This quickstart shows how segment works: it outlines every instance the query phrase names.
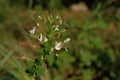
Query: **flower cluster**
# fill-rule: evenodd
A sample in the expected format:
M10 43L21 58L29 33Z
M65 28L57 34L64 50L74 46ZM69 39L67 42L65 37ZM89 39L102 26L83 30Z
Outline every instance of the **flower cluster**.
M59 16L55 16L47 14L45 16L41 17L42 16L37 16L37 19L35 19L39 21L36 22L36 26L33 27L29 32L31 37L35 38L37 41L38 39L38 41L40 45L39 51L38 51L40 54L40 56L37 56L35 60L35 61L31 67L26 70L26 72L32 74L36 74L36 73L40 74L42 72L38 72L41 71L43 70L42 64L43 66L44 60L47 60L48 58L48 56L52 56L56 55L55 56L60 58L62 56L58 55L63 52L61 51L65 51L67 54L68 50L68 43L69 43L71 39L72 38L68 37L66 29L63 26L63 21L61 17Z
M57 50L58 50L62 49L64 44L68 43L71 39L70 38L66 38L63 42L64 43L60 42L57 42L56 40L55 45L54 49L55 48ZM64 47L67 53L67 51L68 51L66 47Z
M68 44L71 39L70 38L66 36L66 37L63 41L59 41L58 38L63 38L59 36L61 36L61 33L64 33L62 34L66 33L66 32L63 26L60 25L63 25L63 21L60 17L60 16L57 15L55 18L53 15L48 15L44 17L43 18L40 16L38 16L39 19L46 24L47 24L48 32L45 32L48 34L43 34L42 32L38 31L37 34L38 32L38 36L37 40L41 43L49 43L53 42L54 44L55 45L51 47L52 51L57 50L58 51L62 49L63 47L67 52L68 50L66 46L67 42ZM43 29L45 27L41 27L39 22L37 22L36 26L38 27L34 27L29 31L31 35L34 35L37 30L37 28ZM49 51L51 51L50 49Z

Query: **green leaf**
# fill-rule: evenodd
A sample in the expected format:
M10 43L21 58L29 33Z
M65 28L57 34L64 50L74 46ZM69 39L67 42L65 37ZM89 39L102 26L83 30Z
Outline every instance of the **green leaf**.
M35 73L36 75L40 75L40 76L44 75L44 68L40 66L37 66L36 69Z
M52 66L54 63L55 58L54 55L46 55L45 58L47 61L49 66Z
M93 60L96 60L97 56L93 54L89 53L91 52L83 51L81 49L81 61L85 64L83 65L91 66Z
M91 80L94 73L94 70L89 69L86 69L82 70L82 76L83 74L82 79L83 80Z
M110 58L110 60L113 64L116 60L116 58L114 53L112 49L108 49L107 51Z
M97 24L100 29L105 29L107 26L107 24L104 19L100 18L100 20L99 18Z

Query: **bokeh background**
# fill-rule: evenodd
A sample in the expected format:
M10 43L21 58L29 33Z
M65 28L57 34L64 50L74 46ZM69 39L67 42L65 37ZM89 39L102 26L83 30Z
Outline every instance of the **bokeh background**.
M47 80L44 78L40 78L41 76L36 77L38 78L28 76L25 72L29 65L29 62L34 59L37 54L38 49L39 45L37 41L36 40L32 40L27 34L27 33L32 27L36 25L32 19L31 18L35 15L40 15L45 14L46 11L54 15L59 15L63 17L64 21L65 28L66 28L71 38L70 48L69 49L69 54L61 53L62 58L61 56L59 59L54 59L54 57L50 57L48 62L52 65L48 67L48 70L49 80L120 80L120 0L0 0L0 80Z

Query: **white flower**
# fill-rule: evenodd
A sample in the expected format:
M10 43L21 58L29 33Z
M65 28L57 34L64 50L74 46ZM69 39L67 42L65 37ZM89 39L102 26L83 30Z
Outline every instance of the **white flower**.
M57 24L55 27L55 31L59 31L59 26Z
M56 40L55 45L55 47L53 47L57 50L60 50L62 47L62 43L61 42L57 42Z
M60 24L63 24L63 22L64 21L60 20Z
M59 54L55 54L56 57L59 57Z
M45 36L43 42L47 42L48 40Z
M41 32L39 39L37 40L41 42L43 40L43 36Z
M65 47L66 52L68 52L68 49Z
M43 42L47 42L49 40L47 38L42 35L42 33L41 33L39 38L38 41Z
M56 19L59 19L59 16L57 14Z
M64 41L64 43L68 43L71 39L70 38L66 38Z
M59 31L59 25L53 25L53 27L55 31Z
M42 19L42 17L40 16L37 17L40 19Z
M39 22L38 24L37 22L37 26L40 26Z
M33 27L32 30L28 31L31 32L29 33L33 35L35 33L36 29L36 27Z

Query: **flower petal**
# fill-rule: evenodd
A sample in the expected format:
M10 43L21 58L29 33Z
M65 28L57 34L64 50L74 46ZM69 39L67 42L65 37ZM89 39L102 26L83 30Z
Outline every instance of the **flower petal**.
M57 50L60 50L62 47L62 43L60 42L55 42L55 47L53 47Z
M66 38L64 41L64 43L68 43L71 39L70 38Z
M39 39L37 40L41 42L43 40L43 36L41 32Z
M33 35L35 33L36 29L36 27L33 27L32 30L28 31L31 32L29 33Z

